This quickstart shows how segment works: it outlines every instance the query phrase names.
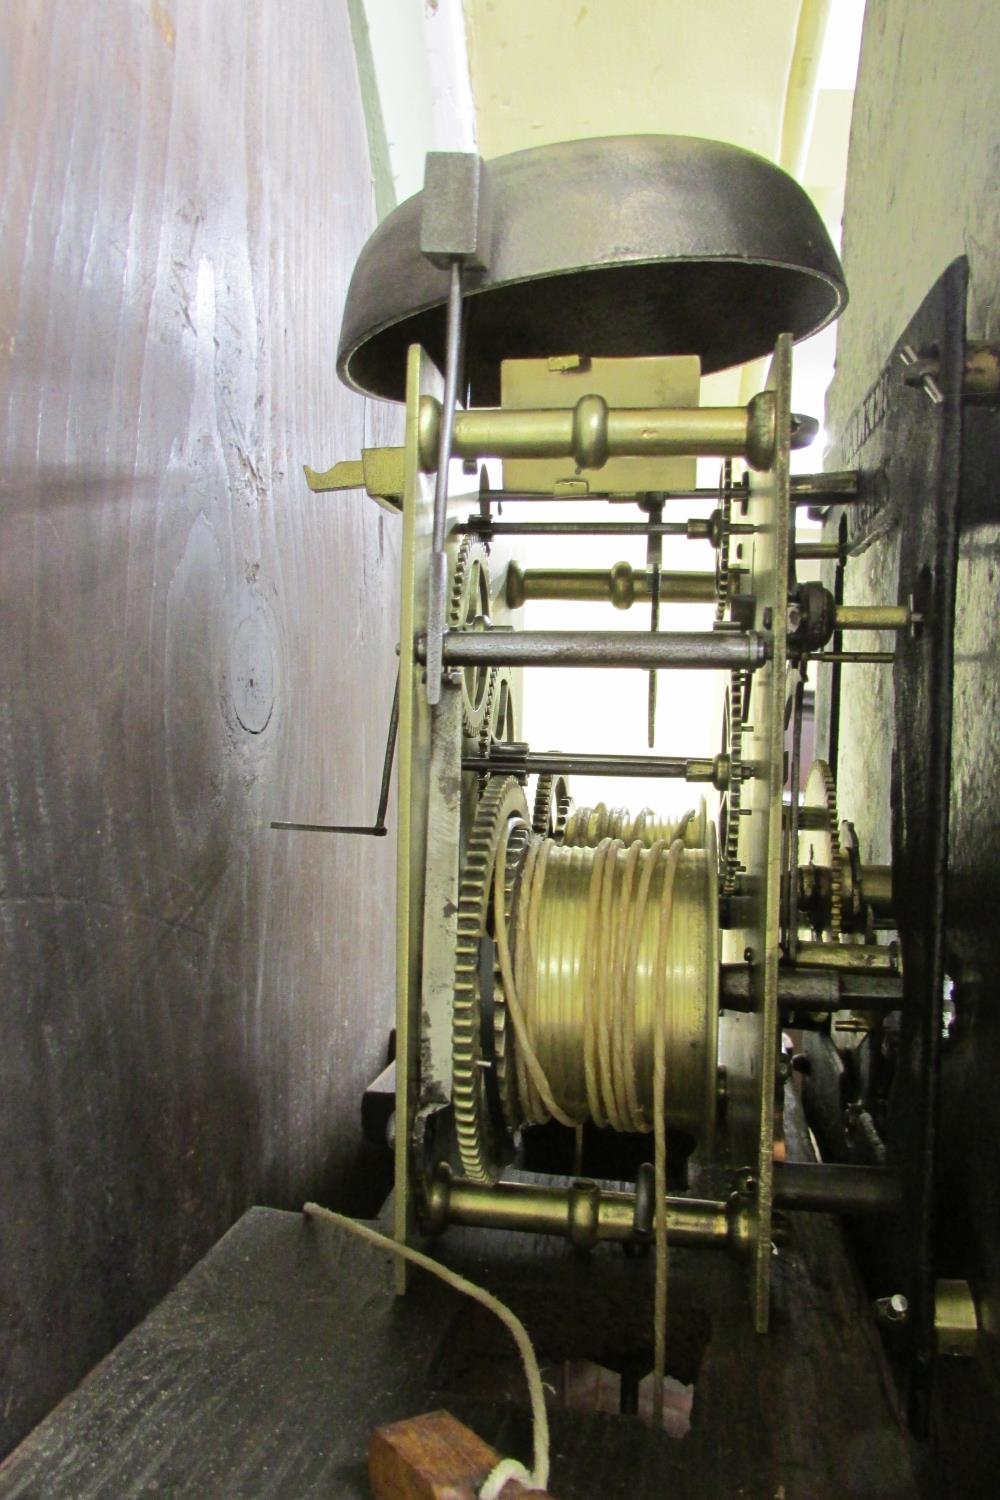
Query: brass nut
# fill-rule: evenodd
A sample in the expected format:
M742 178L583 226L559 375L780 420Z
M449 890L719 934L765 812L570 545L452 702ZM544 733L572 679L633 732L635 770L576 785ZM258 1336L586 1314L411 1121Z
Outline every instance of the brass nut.
M630 608L635 600L635 575L629 562L621 561L613 566L609 574L609 598L615 608L626 610Z
M596 394L589 394L579 400L573 410L572 431L572 454L579 468L600 469L608 459L608 406L604 398Z

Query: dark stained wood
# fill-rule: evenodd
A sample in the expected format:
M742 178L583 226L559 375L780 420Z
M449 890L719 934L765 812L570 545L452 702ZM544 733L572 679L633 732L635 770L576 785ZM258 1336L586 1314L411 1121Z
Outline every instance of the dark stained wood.
M254 1201L296 1207L308 1195L342 1203L357 1142L362 1089L382 1065L392 1007L391 842L271 833L271 817L369 822L374 813L395 668L397 523L360 496L310 497L300 476L303 461L324 466L394 434L394 425L339 386L332 363L347 277L374 220L369 166L346 5L340 0L6 0L0 8L0 664L0 1203L0 1453L39 1420Z
M172 1293L0 1467L0 1496L98 1500L150 1493L201 1500L205 1496L292 1497L303 1500L368 1500L367 1447L373 1429L438 1404L428 1398L438 1351L460 1299L435 1281L419 1277L415 1295L400 1304L394 1296L392 1261L335 1227L294 1214L255 1208L243 1217Z
M369 1475L376 1500L475 1500L486 1477L500 1461L500 1455L448 1412L441 1409L375 1430L369 1448ZM515 1479L505 1484L500 1500L518 1500L531 1494L537 1500L553 1500L544 1491L528 1490Z
M468 1300L420 1274L403 1302L393 1298L390 1260L330 1224L260 1209L248 1213L177 1289L10 1458L0 1473L0 1500L95 1500L155 1491L181 1500L217 1494L287 1500L365 1500L371 1493L366 1473L367 1440L376 1428L443 1406L496 1451L530 1461L531 1431L522 1373L506 1335L489 1320L486 1335L468 1316ZM791 1246L776 1259L772 1332L764 1338L753 1333L742 1268L713 1253L675 1253L670 1294L682 1353L684 1319L708 1316L710 1334L694 1378L693 1426L681 1441L652 1430L636 1418L551 1408L552 1490L562 1500L703 1500L707 1496L799 1500L906 1500L922 1491L867 1310L834 1225L822 1216L798 1216ZM627 1261L610 1246L582 1262L563 1244L469 1230L439 1242L452 1262L505 1298L523 1315L544 1364L568 1328L576 1327L580 1348L612 1347L626 1281L641 1309L648 1292L650 1262ZM492 1381L476 1374L480 1364L492 1367Z

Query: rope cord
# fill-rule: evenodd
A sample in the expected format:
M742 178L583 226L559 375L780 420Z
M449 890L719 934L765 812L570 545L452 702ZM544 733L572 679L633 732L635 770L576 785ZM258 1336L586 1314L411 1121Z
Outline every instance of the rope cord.
M350 1218L312 1202L307 1202L302 1209L305 1215L332 1223L376 1248L415 1265L436 1277L448 1286L472 1299L496 1316L512 1336L521 1358L527 1382L531 1406L533 1435L533 1466L531 1472L515 1459L503 1458L487 1477L480 1491L480 1500L497 1500L506 1484L516 1478L526 1489L543 1491L547 1488L550 1462L548 1420L539 1365L527 1330L514 1312L494 1295L419 1251L398 1242Z
M570 1128L580 1123L565 1113L555 1101L544 1072L528 1037L526 1022L515 983L504 904L504 877L509 841L516 820L508 820L501 833L495 863L494 902L495 936L508 1007L511 1013L518 1042L517 1058L518 1078L522 1101L528 1092L529 1080L551 1117ZM525 864L525 876L534 869L540 847L549 842L536 836L529 843Z
M654 1170L655 1204L654 1229L656 1256L654 1291L654 1341L653 1410L656 1426L662 1426L664 1406L664 1388L666 1361L667 1273L666 1179L667 1153L665 1106L666 1086L666 1050L664 1025L657 1025L654 1038ZM679 840L671 844L667 857L659 934L657 973L658 1013L664 1015L666 965L665 960L672 910L674 880L683 845Z
M670 943L676 873L684 850L684 818L670 841L658 837L647 848L637 839L626 849L622 838L605 837L594 847L566 848L545 837L531 834L519 883L515 950L512 956L505 901L507 851L514 821L508 822L499 840L494 879L494 932L505 995L515 1031L518 1087L526 1118L537 1124L551 1117L578 1130L587 1118L620 1131L649 1131L651 1122L639 1096L636 1037L636 993L643 927L654 874L662 870L654 966L655 1023L653 1027L652 1120L654 1155L656 1270L654 1288L654 1418L662 1425L666 1360L667 1250L666 1022ZM556 1098L566 1093L564 1079L557 1074L555 1088L540 1060L530 1028L539 963L539 930L548 868L589 862L582 968L586 1002L583 1012L583 1052L586 1101L573 1112ZM565 1052L554 1053L557 1069L565 1064Z
M673 972L669 943L648 911L653 900L669 928L675 868L684 848L682 836L626 846L620 838L604 838L598 845L567 848L556 840L530 832L520 820L509 820L499 835L494 874L492 923L503 992L517 1044L513 1050L514 1083L523 1118L532 1125L553 1119L572 1129L588 1121L623 1132L646 1133L654 1129L653 1035L676 1024L676 992L666 988ZM514 829L527 835L517 888L516 910L508 916L508 850ZM671 861L666 857L675 844L679 850ZM639 1046L638 1025L643 1026L643 1047Z
M668 845L679 837L687 844L702 842L698 836L700 819L693 808L676 821L660 817L650 808L643 809L634 818L626 809L609 807L600 801L593 807L574 807L567 817L560 841L566 847L595 847L608 838L620 840L627 845L637 842L647 848L657 841Z

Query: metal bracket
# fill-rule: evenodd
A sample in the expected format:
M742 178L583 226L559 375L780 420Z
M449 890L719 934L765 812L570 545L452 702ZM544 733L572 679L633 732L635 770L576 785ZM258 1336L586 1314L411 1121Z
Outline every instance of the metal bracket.
M339 462L326 471L317 471L305 464L303 470L308 488L313 494L365 488L368 494L387 510L397 514L401 511L404 482L404 449L395 447L363 448L360 460Z

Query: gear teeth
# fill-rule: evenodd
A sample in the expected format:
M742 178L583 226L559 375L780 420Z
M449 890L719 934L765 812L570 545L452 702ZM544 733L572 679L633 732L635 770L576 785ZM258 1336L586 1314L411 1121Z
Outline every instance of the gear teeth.
M733 489L731 460L726 459L721 467L719 485L720 516L719 543L716 556L716 619L720 624L725 620L731 597L731 576L729 552L732 518Z
M486 707L479 737L481 754L488 755L493 745L497 743L507 743L517 738L517 728L513 721L513 705L511 699L512 684L509 667L493 669L487 693ZM502 722L507 719L510 710L512 728L509 734Z
M489 613L490 589L488 550L482 540L466 534L458 547L452 578L447 615L448 629L460 630L469 627L478 618ZM461 672L463 733L467 738L479 738L489 721L490 707L500 669L494 668L487 669L486 684L474 673ZM475 690L470 690L470 682L479 684Z
M830 871L831 883L830 906L830 926L832 939L838 942L842 934L843 902L842 852L840 840L840 822L837 805L835 778L828 763L818 759L814 764L823 778L830 849Z
M555 778L552 774L540 774L538 778L532 813L532 828L535 833L544 836L550 834L554 782Z
M488 1114L480 1065L482 1059L481 1034L480 948L489 917L494 867L501 830L511 816L528 825L528 810L523 790L515 777L488 779L476 812L460 876L452 1028L453 1068L452 1096L457 1144L463 1175L474 1181L488 1183L495 1181L501 1167L488 1148Z
M511 1064L514 1044L513 1032L510 1026L498 955L495 951L493 1002L493 1040L497 1081L504 1117L511 1134L520 1122L514 1069ZM516 883L532 836L527 824L518 823L512 831L508 843L504 885L504 912L509 927L514 914Z
M741 867L739 861L740 815L743 779L742 742L745 700L748 673L732 672L728 696L729 711L728 720L729 729L727 750L729 762L729 772L720 841L720 852L722 867L722 894L729 895L734 892Z
M561 838L565 830L567 819L574 805L566 777L561 774L540 774L537 782L532 814L532 828L535 833L546 837Z
M841 841L841 826L837 805L835 778L829 764L820 758L812 763L805 785L802 807L815 817L820 814L821 822L812 824L809 834L804 834L801 825L799 848L796 852L797 862L803 864L804 846L808 851L808 862L829 868L830 886L828 910L820 927L814 913L812 924L818 935L828 930L832 942L839 942L843 933L843 870L844 854Z

